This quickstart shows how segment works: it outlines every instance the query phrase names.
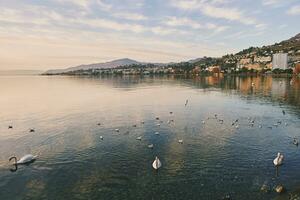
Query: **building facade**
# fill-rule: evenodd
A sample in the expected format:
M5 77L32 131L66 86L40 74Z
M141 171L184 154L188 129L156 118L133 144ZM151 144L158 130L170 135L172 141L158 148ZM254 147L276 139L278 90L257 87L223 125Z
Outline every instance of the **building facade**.
M288 68L288 54L286 53L275 53L277 54L273 54L273 56L272 65L273 69L282 69L284 70Z

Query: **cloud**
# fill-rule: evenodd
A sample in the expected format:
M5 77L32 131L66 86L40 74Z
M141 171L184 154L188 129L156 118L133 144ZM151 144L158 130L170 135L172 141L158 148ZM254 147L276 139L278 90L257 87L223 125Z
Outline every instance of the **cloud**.
M144 15L135 13L123 12L116 12L118 13L114 13L113 16L120 18L127 19L127 20L140 21L146 20L149 18L145 16Z
M228 1L220 0L215 1L197 0L171 0L171 5L180 9L189 10L200 10L201 13L207 16L214 18L223 19L231 21L235 21L248 25L256 25L258 21L254 18L249 17L245 16L245 15L241 9L228 7L224 7L224 5Z
M292 7L287 11L287 14L292 15L300 15L300 5L296 5Z
M211 23L204 23L202 24L195 20L185 17L180 18L178 17L172 16L174 17L167 17L164 21L163 23L168 26L175 27L189 27L195 30L200 30L198 29L207 30L213 30L213 32L218 33L226 30L227 28L228 30L228 26L219 26L215 24Z
M262 4L266 6L271 6L269 5L275 6L273 5L278 5L283 4L281 3L285 1L279 0L262 0Z

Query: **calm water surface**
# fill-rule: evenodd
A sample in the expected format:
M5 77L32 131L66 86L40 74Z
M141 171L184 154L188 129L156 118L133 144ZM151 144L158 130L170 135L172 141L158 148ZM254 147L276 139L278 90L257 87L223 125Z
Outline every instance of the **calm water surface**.
M300 80L295 80L290 85L290 79L266 77L251 78L225 77L202 77L191 79L168 77L112 77L108 78L23 76L0 76L0 200L25 199L206 199L219 199L229 193L233 199L289 199L290 193L299 195L300 181L300 148L292 144L292 139L297 136L300 140ZM10 156L15 155L19 158L28 153L38 155L38 160L27 166L20 166L16 172L11 172L12 164L7 161ZM263 193L259 190L264 183L271 188L282 183L287 189L287 194L278 195L274 192ZM279 168L278 177L272 162L278 151L285 155L285 164ZM156 154L164 164L161 169L156 173L151 166ZM239 130L230 125L235 119L239 119ZM255 120L254 127L250 126L248 117ZM152 150L146 146L151 143L155 145ZM223 124L213 117L216 113ZM35 128L36 132L30 133L29 128ZM278 121L283 121L278 127L274 126ZM188 105L184 106L186 99L190 99ZM184 140L183 144L178 143L179 138ZM141 141L135 140L139 136L143 137ZM173 118L174 123L166 123ZM13 125L13 129L8 129L8 125ZM162 122L156 121L157 116ZM157 130L160 134L154 135ZM255 86L251 87L253 81ZM284 116L282 110L286 112Z

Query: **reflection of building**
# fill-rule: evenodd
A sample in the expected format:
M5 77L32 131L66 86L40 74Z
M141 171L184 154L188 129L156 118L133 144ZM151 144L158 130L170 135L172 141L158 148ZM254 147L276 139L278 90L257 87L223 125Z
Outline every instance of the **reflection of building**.
M288 54L286 53L276 53L278 54L273 54L273 58L272 65L273 69L277 69L275 68L282 69L287 69L288 65Z

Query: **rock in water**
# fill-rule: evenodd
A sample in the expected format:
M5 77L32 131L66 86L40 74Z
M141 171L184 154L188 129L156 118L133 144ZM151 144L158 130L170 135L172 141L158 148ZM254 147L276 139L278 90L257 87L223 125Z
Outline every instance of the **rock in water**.
M228 194L226 195L223 197L222 196L222 200L231 200L232 199L230 195Z
M264 183L260 189L261 192L268 193L270 191L270 187L267 185L265 184Z
M280 194L281 193L285 192L284 191L284 187L282 185L278 185L275 187L275 191Z

